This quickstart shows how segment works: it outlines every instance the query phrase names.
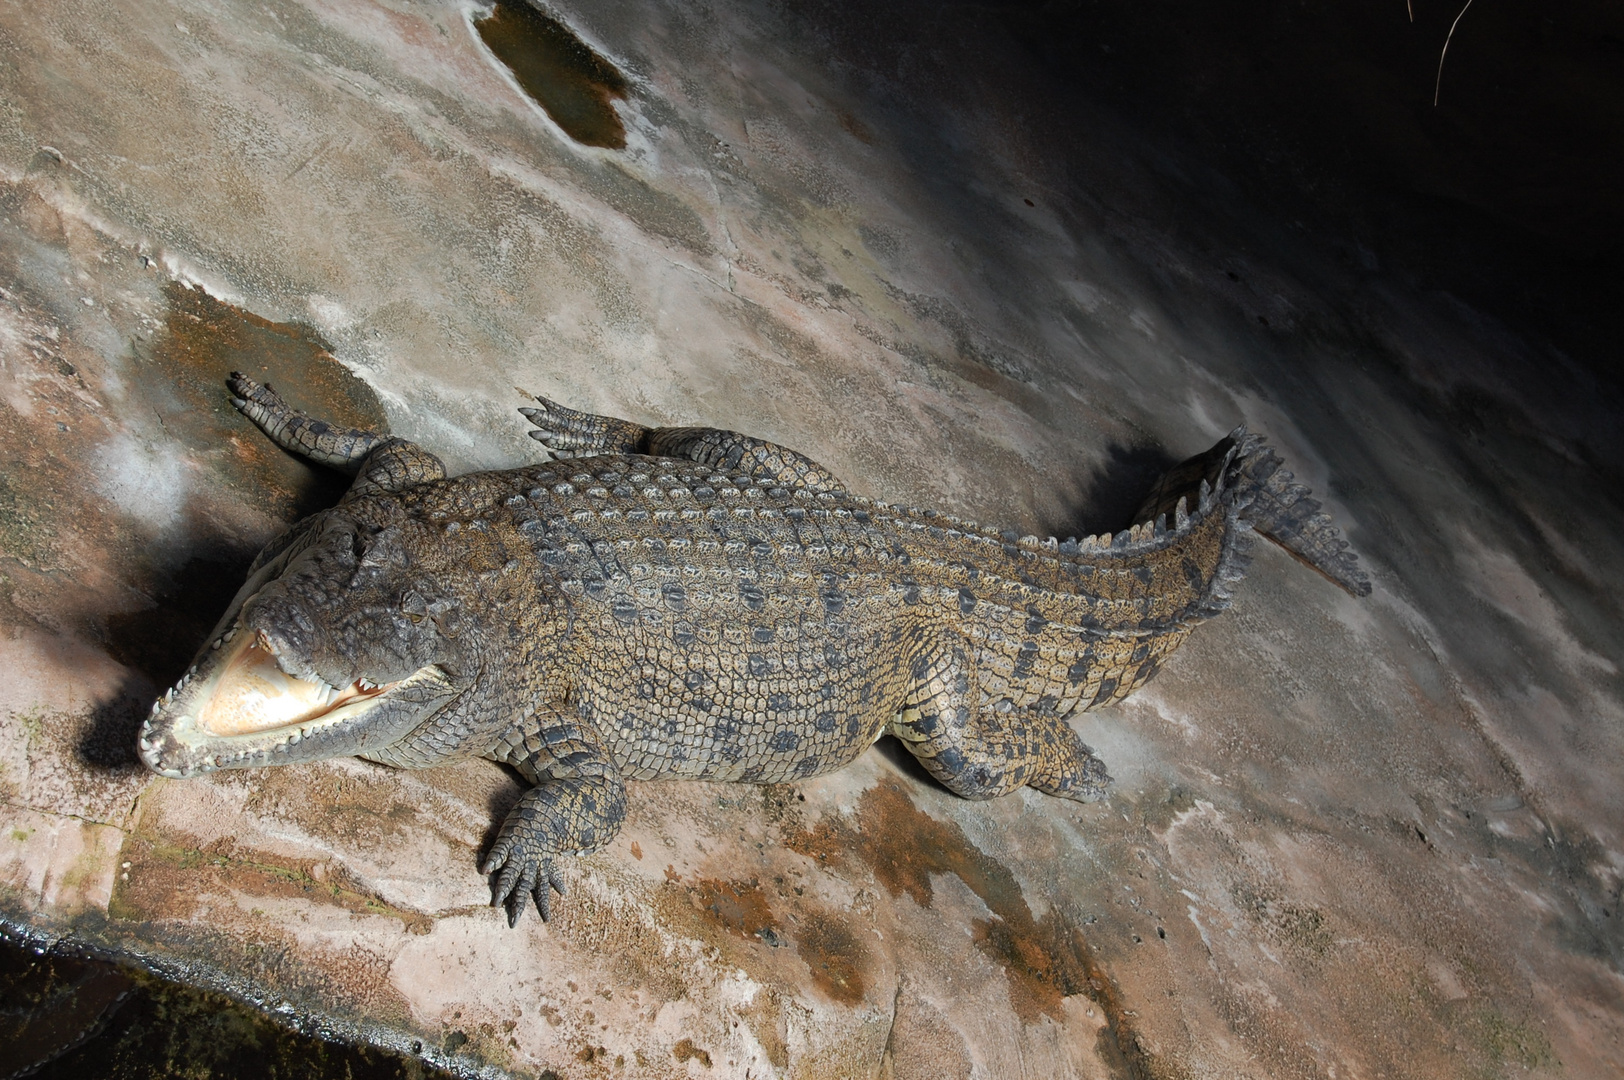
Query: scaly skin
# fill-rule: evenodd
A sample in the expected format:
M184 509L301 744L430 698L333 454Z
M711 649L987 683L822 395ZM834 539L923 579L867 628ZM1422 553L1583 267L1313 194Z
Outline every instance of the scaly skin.
M1243 574L1248 526L1280 530L1297 554L1357 594L1370 589L1345 545L1260 439L1240 431L1173 471L1146 502L1147 523L1113 537L1038 541L847 494L823 467L786 448L720 429L652 429L538 400L532 435L568 460L447 479L437 458L403 439L333 428L292 411L268 388L233 375L236 405L283 447L357 474L339 507L302 521L265 551L192 672L156 706L140 737L144 761L167 776L354 754L408 769L479 755L510 764L531 784L481 866L513 923L529 895L547 918L550 890L564 892L561 858L596 851L614 838L625 812L625 780L698 779L775 784L842 768L885 733L896 735L940 783L967 799L995 798L1024 786L1075 800L1100 795L1110 777L1065 720L1074 711L1113 703L1147 681L1195 626L1227 606L1229 586ZM250 684L321 696L317 705L255 719L237 689Z

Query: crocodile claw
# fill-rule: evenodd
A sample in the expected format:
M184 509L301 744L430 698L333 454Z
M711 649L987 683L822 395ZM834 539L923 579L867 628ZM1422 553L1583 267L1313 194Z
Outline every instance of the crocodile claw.
M526 857L522 851L513 851L499 841L481 867L481 873L497 875L492 883L491 907L506 907L509 928L515 926L524 908L527 894L533 900L543 921L549 921L551 916L551 893L555 892L562 897L568 892L566 882L553 858L545 855Z
M560 458L584 457L607 453L639 453L648 429L621 419L576 411L544 397L536 396L537 408L524 407L518 410L537 430L528 431L529 436L545 446Z

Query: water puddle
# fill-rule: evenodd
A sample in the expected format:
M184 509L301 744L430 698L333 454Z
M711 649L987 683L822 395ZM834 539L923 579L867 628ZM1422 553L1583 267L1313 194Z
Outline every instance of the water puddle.
M498 0L491 15L474 23L485 44L510 69L521 86L571 138L585 145L621 150L626 144L625 129L610 102L626 97L629 83L614 66L579 39L565 24L541 12L522 0Z
M0 1074L44 1080L80 1080L87 1077L117 1077L126 1080L160 1080L171 1077L305 1077L318 1080L449 1080L453 1075L422 1060L373 1047L339 1044L292 1030L222 994L189 988L142 971L88 958L48 952L41 954L0 934Z

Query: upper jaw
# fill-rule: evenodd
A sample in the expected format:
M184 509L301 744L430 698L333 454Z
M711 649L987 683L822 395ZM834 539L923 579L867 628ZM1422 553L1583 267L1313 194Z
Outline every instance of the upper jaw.
M138 736L140 757L151 770L166 777L183 778L218 769L289 763L355 754L391 743L439 708L452 693L446 674L432 664L383 686L361 677L340 688L329 684L263 634L247 629L234 620L202 653L177 684L156 701Z

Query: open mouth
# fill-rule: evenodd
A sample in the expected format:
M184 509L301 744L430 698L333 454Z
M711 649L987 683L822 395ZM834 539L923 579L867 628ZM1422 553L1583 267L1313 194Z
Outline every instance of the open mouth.
M231 632L221 642L230 650L212 687L207 687L202 707L197 713L198 725L211 736L234 736L264 732L295 725L303 727L347 712L349 706L368 703L399 683L378 684L361 677L342 690L313 675L301 676L288 673L280 664L277 649L262 631L250 634Z
M140 735L140 753L147 765L164 776L180 777L221 768L269 763L273 754L285 752L309 737L356 718L379 706L388 693L404 686L444 682L443 673L431 665L401 680L380 684L362 677L343 687L334 686L279 651L273 639L236 624L211 643L210 651L155 703Z

